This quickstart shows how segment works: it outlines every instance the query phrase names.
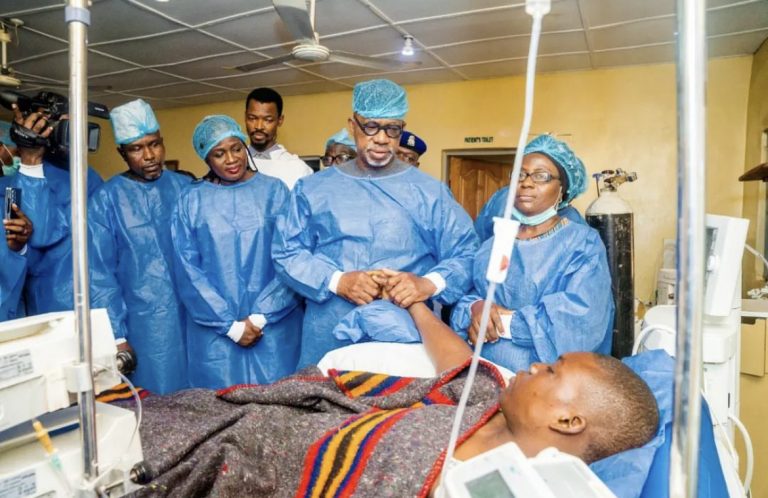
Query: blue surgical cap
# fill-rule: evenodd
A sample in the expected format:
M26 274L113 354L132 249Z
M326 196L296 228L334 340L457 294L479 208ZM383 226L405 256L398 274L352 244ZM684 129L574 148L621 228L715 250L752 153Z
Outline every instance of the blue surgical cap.
M353 112L370 119L403 119L408 111L408 104L405 90L400 86L389 80L379 79L362 82L355 85L353 92Z
M566 175L567 183L564 190L563 199L559 207L563 207L568 204L575 198L585 192L587 187L587 173L584 165L567 144L554 138L550 135L540 135L531 141L526 147L524 152L525 154L538 153L544 154L552 160L558 168L562 170Z
M242 132L237 122L229 116L221 115L209 115L204 118L196 127L193 133L193 146L199 157L205 161L208 154L218 143L227 138L232 137L236 137L246 143L246 137Z
M327 148L335 143L343 145L354 148L357 146L354 141L349 134L347 128L342 128L340 131L330 137L327 141L325 147Z
M140 139L145 135L158 132L160 128L152 108L144 100L138 99L114 108L110 113L111 122L116 144L121 145L128 144Z
M405 148L406 148L415 152L420 156L424 154L427 150L427 146L425 142L420 138L416 135L408 131L404 131L401 136L399 146Z

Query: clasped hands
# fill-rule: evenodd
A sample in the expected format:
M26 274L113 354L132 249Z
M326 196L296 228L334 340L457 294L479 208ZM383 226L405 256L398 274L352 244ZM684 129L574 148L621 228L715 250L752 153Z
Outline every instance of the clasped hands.
M437 289L434 283L428 279L409 272L402 272L384 268L375 270L345 272L340 279L337 288L338 295L357 305L367 304L376 299L386 299L403 308L407 308L415 303L424 301L431 297Z

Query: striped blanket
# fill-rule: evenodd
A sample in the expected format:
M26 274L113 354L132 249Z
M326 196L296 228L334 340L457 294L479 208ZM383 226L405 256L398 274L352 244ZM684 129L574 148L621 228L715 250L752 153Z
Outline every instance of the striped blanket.
M144 422L141 432L146 468L153 480L138 494L145 496L210 496L339 497L355 496L386 497L426 496L436 480L442 463L456 404L464 384L466 365L434 379L402 378L364 372L331 371L326 378L313 368L270 385L234 386L220 391L190 390L167 396L148 396L144 402ZM463 423L461 441L485 423L498 409L498 392L504 381L494 367L481 364Z

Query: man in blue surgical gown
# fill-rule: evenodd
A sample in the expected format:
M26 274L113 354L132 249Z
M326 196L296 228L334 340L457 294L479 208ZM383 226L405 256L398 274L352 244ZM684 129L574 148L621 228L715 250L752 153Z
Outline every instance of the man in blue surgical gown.
M339 320L357 306L370 303L384 291L395 304L406 307L413 303L433 299L445 304L454 303L470 286L471 259L477 247L477 238L468 215L455 200L444 184L396 159L396 153L408 106L405 90L389 80L375 80L356 84L353 93L353 115L348 121L348 129L356 144L357 158L300 180L293 189L286 214L279 219L273 246L273 255L279 275L295 290L307 298L299 367L316 363L326 352L351 343L334 337L332 331ZM398 276L381 279L377 272L384 269L400 271Z
M586 171L583 164L566 144L547 135L541 135L526 146L513 214L521 225L514 247L505 282L497 287L485 344L482 352L483 356L513 371L529 368L532 363L553 361L566 352L589 351L610 354L612 325L614 313L610 276L604 246L597 232L590 227L558 215L558 211L586 189ZM479 330L481 313L488 286L485 276L493 242L493 237L482 244L474 261L473 274L474 290L459 301L451 316L452 327L471 342L475 343Z
M32 223L26 216L19 206L14 204L12 208L15 214L12 219L3 219L3 238L0 242L0 322L20 317L19 304L27 270L26 252L28 251L27 243L33 231ZM0 198L4 193L9 179L0 177Z
M110 114L117 150L128 167L127 171L110 179L91 196L88 213L91 242L89 254L91 268L90 279L92 307L107 308L119 349L133 348L137 357L137 367L131 378L135 384L160 394L168 393L188 387L186 348L182 310L172 277L172 251L170 218L181 191L191 182L188 177L164 169L165 149L159 126L153 111L147 103L139 99L114 108Z
M187 313L187 333L190 383L194 387L221 388L235 384L272 382L294 372L299 353L302 313L298 299L290 289L277 279L269 251L277 216L288 199L288 189L281 180L257 172L251 167L245 137L236 122L227 116L208 116L199 123L193 134L193 145L199 157L205 161L210 169L204 180L195 182L183 192L173 215L171 227L175 254L175 271L181 297Z
M62 144L53 144L49 147L17 142L21 163L18 173L10 178L8 186L21 188L23 209L33 224L34 231L28 243L27 264L28 271L24 292L27 315L74 309L71 228L71 199L68 148ZM51 135L52 129L45 112L32 112L24 116L14 104L14 120L17 125L44 139ZM90 166L87 172L87 188L89 197L104 182Z

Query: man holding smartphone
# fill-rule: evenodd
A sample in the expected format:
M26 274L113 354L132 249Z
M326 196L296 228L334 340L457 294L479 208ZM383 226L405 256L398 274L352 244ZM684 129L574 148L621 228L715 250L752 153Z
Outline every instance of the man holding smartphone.
M0 322L16 318L20 315L19 304L27 270L26 245L33 232L32 223L19 206L19 192L7 187L8 179L0 177L0 191L5 193L6 197L5 202L6 206L3 222L6 244L0 243ZM11 200L11 194L17 197Z

